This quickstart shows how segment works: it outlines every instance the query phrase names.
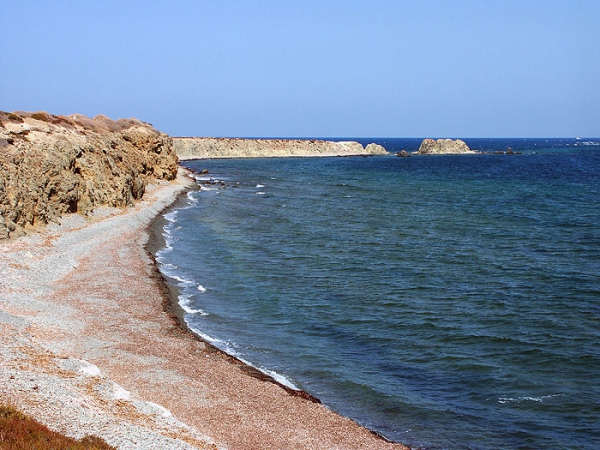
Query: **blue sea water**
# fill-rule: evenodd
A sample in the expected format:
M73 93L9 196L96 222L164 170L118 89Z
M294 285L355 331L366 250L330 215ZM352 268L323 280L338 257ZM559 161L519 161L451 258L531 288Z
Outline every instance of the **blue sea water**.
M280 379L321 399L324 404L389 438L422 449L595 449L600 447L600 139L466 139L471 148L491 151L512 148L518 155L452 155L436 156L199 160L184 163L196 172L200 190L188 193L187 204L167 213L166 247L156 254L164 275L179 287L188 325L216 345ZM421 139L368 139L361 142L379 142L392 152L417 149Z

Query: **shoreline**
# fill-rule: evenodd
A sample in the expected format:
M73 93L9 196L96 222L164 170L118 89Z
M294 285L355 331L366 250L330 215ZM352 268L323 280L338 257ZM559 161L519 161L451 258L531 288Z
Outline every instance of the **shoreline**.
M219 353L233 364L242 366L242 370L252 377L267 382L275 384L292 396L301 397L314 403L321 404L321 400L300 389L294 389L278 381L268 374L230 354L204 339L188 326L185 320L185 312L179 303L180 292L176 285L160 271L160 263L155 259L156 252L162 249L166 244L162 232L167 221L164 217L165 213L172 211L184 205L186 193L195 188L191 187L178 194L174 202L159 213L146 229L149 236L148 241L144 246L153 262L155 275L164 287L164 295L163 308L170 317L173 323L191 336L204 344L210 352ZM389 442L386 438L373 431L376 435Z
M97 217L88 220L76 214L63 217L61 226L51 225L34 233L0 245L0 338L0 400L12 404L52 429L77 438L90 434L102 437L108 444L125 449L226 449L287 448L394 449L407 447L389 442L355 422L301 396L293 396L245 364L199 339L178 318L171 301L173 294L147 251L159 242L150 238L150 228L165 209L174 203L191 184L180 171L178 182L157 182L137 204L122 210L99 208Z

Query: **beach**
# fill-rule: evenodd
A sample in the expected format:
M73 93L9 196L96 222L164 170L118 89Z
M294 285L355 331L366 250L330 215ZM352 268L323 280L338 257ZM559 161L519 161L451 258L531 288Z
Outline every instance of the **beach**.
M181 168L176 181L156 181L147 188L143 199L124 209L99 207L89 219L76 214L64 216L60 225L54 223L0 245L0 397L53 429L77 438L92 434L103 438L108 443L122 449L288 449L388 449L405 447L387 441L352 421L333 412L304 393L291 392L249 367L200 340L183 326L172 304L171 294L146 248L151 243L149 229L156 217L193 184Z

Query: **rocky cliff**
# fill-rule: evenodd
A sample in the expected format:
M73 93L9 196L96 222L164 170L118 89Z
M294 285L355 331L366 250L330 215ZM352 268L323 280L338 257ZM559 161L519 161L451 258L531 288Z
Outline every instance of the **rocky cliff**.
M440 139L436 140L430 139L424 139L420 146L419 150L415 153L420 154L453 154L476 153L469 148L465 142L459 139L455 140L447 139Z
M382 146L370 143L365 150L360 143L351 141L337 142L318 140L260 139L222 138L186 138L174 138L174 148L180 159L209 158L275 157L312 156L340 156L388 154Z
M100 205L119 207L127 206L143 195L147 183L153 179L175 179L177 171L177 158L173 150L171 138L146 124L135 119L123 119L114 121L104 116L96 116L93 120L81 115L57 116L43 112L33 113L18 112L12 113L0 112L0 239L21 234L26 228L49 223L67 212L87 214Z

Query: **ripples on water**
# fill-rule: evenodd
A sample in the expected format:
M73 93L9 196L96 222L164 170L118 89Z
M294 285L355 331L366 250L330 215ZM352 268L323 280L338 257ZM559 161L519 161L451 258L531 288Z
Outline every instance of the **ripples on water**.
M399 158L393 157L193 161L185 164L196 170L209 169L209 179L224 181L228 187L210 186L189 194L189 206L169 213L170 224L166 229L168 248L157 254L164 273L180 285L189 325L219 346L317 396L327 405L392 439L417 447L459 449L530 448L597 448L600 443L600 391L598 374L600 370L600 153L596 147L573 147L574 141L481 141L479 145L504 150L510 145L524 153L516 156L478 155ZM388 150L397 151L415 143L399 140L387 141Z

